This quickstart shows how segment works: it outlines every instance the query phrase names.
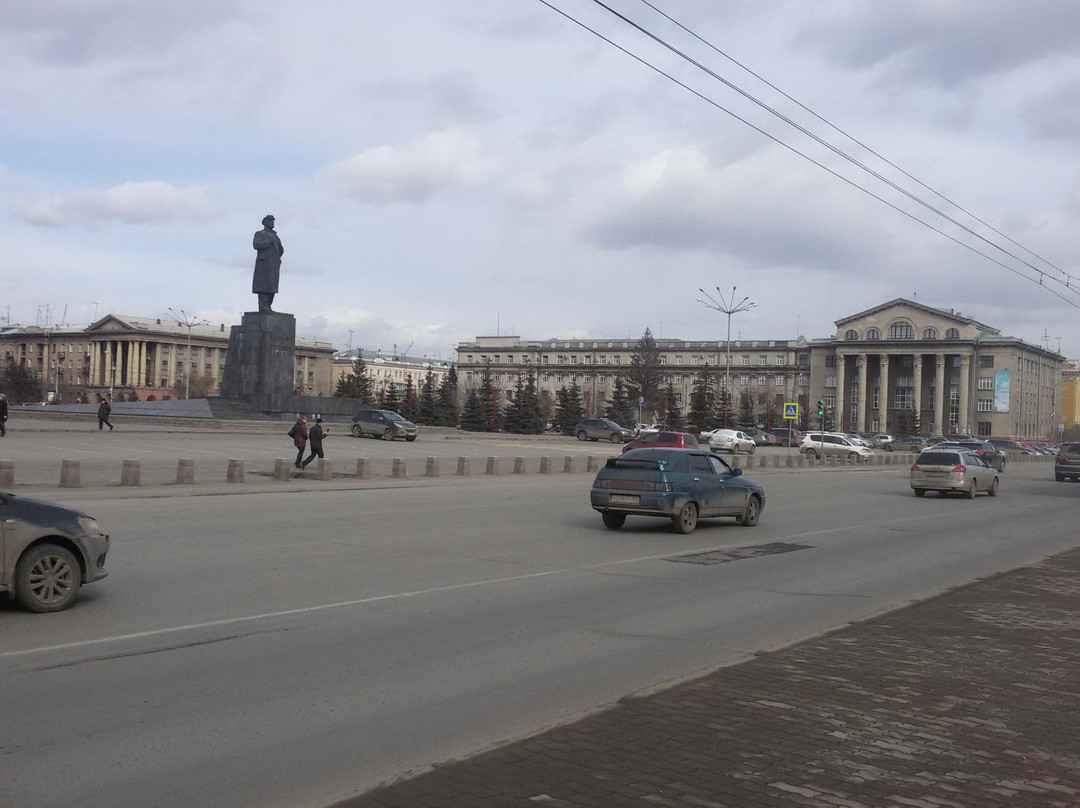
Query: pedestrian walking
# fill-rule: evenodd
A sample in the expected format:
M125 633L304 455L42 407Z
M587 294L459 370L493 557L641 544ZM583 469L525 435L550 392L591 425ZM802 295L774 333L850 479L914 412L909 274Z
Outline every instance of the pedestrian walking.
M305 416L301 415L294 424L287 434L291 437L298 452L294 465L297 468L302 468L303 455L307 445L308 437L307 420Z
M322 443L323 439L328 435L328 429L323 427L323 419L317 418L315 424L309 431L309 436L311 452L310 456L302 463L301 468L305 468L309 464L317 457L323 460L324 454Z
M5 394L0 393L0 437L6 436L6 421L8 418L9 406Z
M104 425L108 426L111 432L114 428L109 419L111 412L111 406L108 395L101 396L97 415L99 430L102 430Z

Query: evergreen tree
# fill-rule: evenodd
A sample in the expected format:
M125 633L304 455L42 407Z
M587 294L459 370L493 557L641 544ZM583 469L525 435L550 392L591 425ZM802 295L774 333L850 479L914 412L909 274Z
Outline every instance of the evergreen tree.
M521 406L521 420L522 432L526 434L539 434L543 432L546 424L546 420L541 406L540 399L536 384L536 371L530 366L526 374L526 379L523 392L524 400Z
M738 420L738 426L741 428L753 428L756 424L756 419L753 398L749 392L741 392L740 397Z
M490 365L488 363L482 373L481 385L478 392L478 397L482 406L486 422L483 431L499 431L498 393L491 379Z
M720 426L724 428L732 428L735 422L734 416L732 395L730 389L725 386L722 386L717 396L717 402L716 419Z
M556 424L559 431L566 435L573 435L576 427L584 416L584 411L581 390L575 381L568 390L564 385L557 393Z
M455 365L451 365L447 373L444 377L439 387L436 406L437 412L437 425L454 427L458 425L458 379Z
M637 410L629 398L625 385L621 376L616 376L611 400L604 415L624 427L633 428L637 421Z
M426 374L420 388L416 409L416 422L421 424L434 425L438 424L440 420L437 410L437 392L434 373L429 369Z
M524 432L523 425L524 419L522 409L525 383L523 377L519 374L515 387L513 399L506 408L504 427L507 432L516 433L520 434Z
M40 384L35 375L28 366L15 362L14 358L9 358L0 376L0 388L6 395L10 403L15 404L40 402L43 398Z
M767 431L776 425L781 405L776 394L768 393L762 393L759 397L759 402L762 423Z
M361 354L358 353L350 372L340 377L335 389L334 397L343 397L359 399L366 406L370 406L375 400L372 380L368 374L366 364Z
M401 396L394 382L388 382L383 393L383 400L380 409L393 411L401 414L402 406Z
M665 424L673 430L682 432L685 428L685 422L679 405L676 398L676 394L673 386L670 381L665 391L665 405L666 411Z
M406 383L400 409L399 412L408 420L415 422L416 406L416 389L413 380L412 373L406 374Z
M691 395L688 419L690 428L697 433L713 429L716 425L717 398L711 370L707 367L698 373Z
M476 389L469 391L464 407L461 413L460 424L461 429L471 431L485 431L487 422L482 404Z
M628 375L629 386L634 397L642 396L645 400L645 411L654 414L664 408L663 374L660 359L660 351L650 329L646 329L636 345Z

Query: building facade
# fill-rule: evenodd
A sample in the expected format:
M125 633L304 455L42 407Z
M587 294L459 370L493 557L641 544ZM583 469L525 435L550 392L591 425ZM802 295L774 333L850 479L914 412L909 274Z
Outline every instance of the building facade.
M366 374L371 381L374 394L378 396L384 394L391 385L400 393L404 392L411 378L415 390L419 391L429 370L433 375L436 388L442 383L452 364L449 360L439 360L384 354L379 350L351 349L335 353L333 359L331 393L335 390L340 379L352 373L354 363L358 355L362 354L366 369Z
M0 333L0 347L6 359L29 367L49 391L81 390L92 396L103 392L137 396L141 401L176 397L181 388L197 389L200 395L216 396L219 392L228 348L229 332L224 324L187 326L168 320L108 314L86 328L12 327ZM295 350L295 388L303 395L331 395L333 346L329 343L297 339Z
M836 333L825 339L713 341L657 340L666 382L672 384L684 412L698 374L706 365L719 376L721 385L730 376L736 409L741 393L752 393L761 426L774 426L763 418L765 400L770 419L782 402L799 402L799 426L811 426L807 413L819 399L830 410L836 428L852 432L895 432L905 427L927 434L950 434L1049 439L1059 432L1061 355L1010 336L959 313L933 308L913 301L897 299L835 321ZM519 375L531 367L536 370L539 389L552 392L576 382L581 387L588 415L601 414L612 394L615 376L626 377L638 340L562 340L524 341L517 337L478 337L457 347L462 388L476 388L487 371L504 397L509 397Z

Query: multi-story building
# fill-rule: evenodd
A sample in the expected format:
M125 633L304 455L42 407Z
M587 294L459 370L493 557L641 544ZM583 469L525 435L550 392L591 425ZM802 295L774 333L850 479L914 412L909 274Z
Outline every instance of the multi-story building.
M1063 434L1063 438L1069 440L1080 440L1080 360L1072 360L1062 368L1060 384L1060 397L1061 401L1060 414L1060 430Z
M666 382L672 384L684 409L698 372L707 365L724 380L730 375L735 402L742 392L751 392L756 403L771 396L773 413L782 401L798 401L801 426L809 426L808 409L819 400L830 410L837 428L860 432L895 431L905 425L925 433L1050 438L1058 432L1060 367L1064 357L1043 347L1002 335L1000 331L959 313L899 299L835 321L836 333L824 339L712 341L657 340ZM481 337L458 346L460 380L465 390L478 386L485 371L505 397L511 395L519 374L534 367L540 389L552 392L575 382L581 387L589 414L600 413L610 398L616 376L626 376L638 340L626 339L522 341L519 337Z
M103 392L138 396L142 401L174 397L186 379L189 387L197 378L200 395L218 395L228 350L229 332L224 324L188 326L169 320L108 314L88 327L12 327L0 333L0 342L5 359L29 366L48 390L80 389L91 395ZM295 384L301 395L330 395L333 347L330 343L297 339L295 349Z
M335 390L340 379L351 373L357 356L362 354L366 369L366 375L372 380L373 390L376 395L383 394L392 384L400 394L405 390L411 377L414 388L419 391L429 371L433 374L436 387L441 384L452 364L449 360L441 360L384 354L380 351L375 351L357 348L335 353L333 359L331 391Z

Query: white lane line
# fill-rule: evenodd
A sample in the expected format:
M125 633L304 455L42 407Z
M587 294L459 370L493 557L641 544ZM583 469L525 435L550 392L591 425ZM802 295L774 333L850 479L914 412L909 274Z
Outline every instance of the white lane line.
M189 631L196 631L257 621L275 619L402 599L578 572L597 570L616 566L661 560L672 557L735 549L739 546L722 545L622 559L575 567L567 567L532 573L494 578L318 605L151 630L28 649L0 653L0 660L25 656L162 636ZM920 516L803 532L775 538L770 541L779 542L827 534L882 527L888 525L942 518L939 513Z

